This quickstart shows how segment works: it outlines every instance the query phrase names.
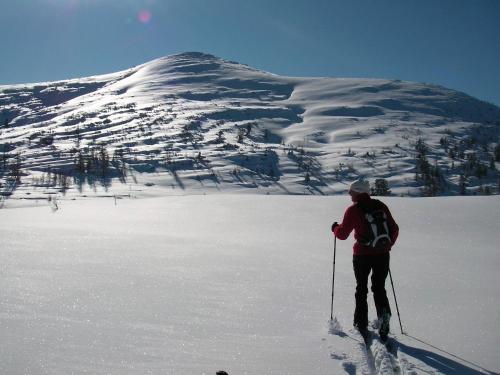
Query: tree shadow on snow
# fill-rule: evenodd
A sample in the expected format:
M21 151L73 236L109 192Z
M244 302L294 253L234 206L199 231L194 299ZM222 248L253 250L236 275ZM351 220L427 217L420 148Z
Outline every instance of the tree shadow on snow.
M498 373L490 371L477 364L455 355L415 337L405 333L405 336L428 346L436 350L436 351L432 351L413 347L399 342L397 343L399 352L403 352L406 356L414 358L434 369L444 374L477 375L482 375L486 374L493 375L499 375ZM436 353L437 350L448 356L455 357L457 361Z
M175 180L178 186L183 190L185 190L185 186L181 179L175 170L170 170L170 172Z

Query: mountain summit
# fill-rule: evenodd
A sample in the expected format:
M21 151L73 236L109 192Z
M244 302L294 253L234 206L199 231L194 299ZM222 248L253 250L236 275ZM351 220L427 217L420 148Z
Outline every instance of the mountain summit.
M331 194L345 191L347 182L362 176L378 183L373 189L383 194L418 195L497 193L499 149L500 108L456 91L434 85L394 80L342 78L283 77L202 53L190 52L161 58L118 73L63 81L20 85L0 86L0 153L2 157L0 180L2 195L14 198L38 197L42 193L72 192L77 196L90 187L96 191L102 188L118 193L138 185L138 190L159 193L240 192L302 194Z

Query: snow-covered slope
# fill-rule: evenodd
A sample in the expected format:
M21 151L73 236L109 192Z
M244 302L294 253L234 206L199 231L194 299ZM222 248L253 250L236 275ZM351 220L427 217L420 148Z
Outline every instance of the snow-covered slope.
M302 78L282 77L201 53L185 53L155 60L123 72L95 77L27 85L0 86L0 144L2 193L18 198L62 191L77 195L84 191L103 188L119 195L137 185L153 194L229 191L248 191L262 193L329 194L345 191L345 182L360 176L387 179L394 194L413 195L456 194L460 192L497 192L499 149L500 108L458 92L433 85L392 80L332 78Z
M277 196L255 195L209 195L118 200L116 206L111 199L63 200L54 213L46 206L0 210L0 239L0 373L8 375L127 374L175 375L212 374L223 368L231 375L377 374L439 374L472 375L500 373L498 342L500 322L498 288L500 284L498 240L500 197L382 198L390 207L401 228L399 241L391 253L391 268L405 335L401 335L389 280L386 285L394 314L391 331L396 340L392 354L385 351L375 339L367 353L352 329L355 283L352 268L352 240L337 242L334 313L343 330L329 335L333 247L330 223L341 216L350 199L346 197ZM370 294L370 319L376 317Z

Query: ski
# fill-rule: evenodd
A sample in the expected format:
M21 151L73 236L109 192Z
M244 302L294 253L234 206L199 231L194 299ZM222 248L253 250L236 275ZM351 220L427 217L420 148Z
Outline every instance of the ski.
M377 324L370 324L366 332L361 332L355 327L344 330L339 322L335 319L329 321L329 333L338 337L351 339L355 344L358 355L354 357L357 360L346 358L342 355L332 355L332 358L337 358L342 360L344 369L349 373L369 374L402 375L404 364L399 361L398 354L398 343L396 338L389 336L383 343L378 333Z

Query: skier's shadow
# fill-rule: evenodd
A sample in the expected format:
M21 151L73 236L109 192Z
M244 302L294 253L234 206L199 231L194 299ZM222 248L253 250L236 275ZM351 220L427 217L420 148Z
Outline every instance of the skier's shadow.
M456 358L464 363L462 363L428 350L412 347L399 342L397 343L399 351L424 363L430 367L444 374L476 375L500 375L500 374L488 370L479 365L461 358L420 339L405 333L405 336L431 347L448 355Z

